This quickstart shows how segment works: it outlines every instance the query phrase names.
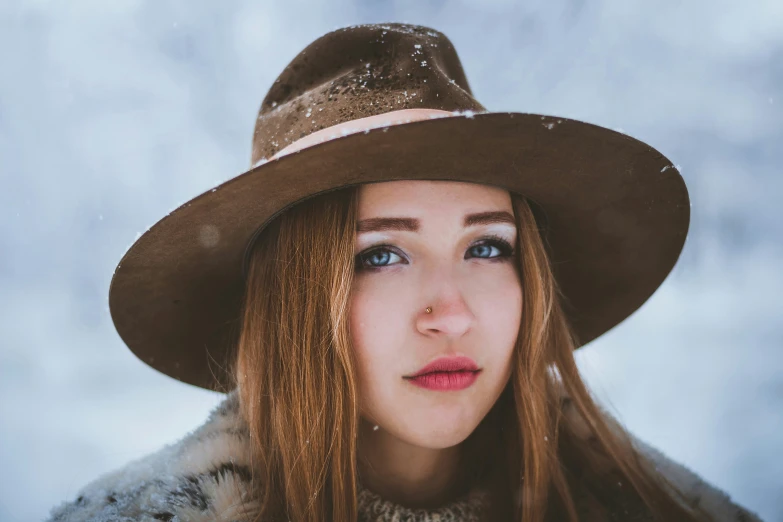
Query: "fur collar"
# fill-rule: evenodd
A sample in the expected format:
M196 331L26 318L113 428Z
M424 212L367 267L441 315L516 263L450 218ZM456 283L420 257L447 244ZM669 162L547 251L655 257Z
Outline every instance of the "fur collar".
M53 510L49 522L169 521L174 522L234 522L247 520L256 507L249 490L250 467L247 446L247 431L239 415L237 393L233 392L212 412L205 423L180 441L97 479L83 488L74 500L64 503ZM761 522L757 516L732 503L727 495L708 484L686 468L672 461L650 446L633 437L634 444L657 469L687 494L690 503L708 512L715 521ZM395 520L467 522L477 520L476 510L480 508L483 496L473 494L450 505L435 511L411 510L391 503L366 490L361 490L359 498L360 513L366 522L383 522ZM644 506L617 501L616 505L584 508L584 521L598 520L647 521L652 519ZM573 406L564 406L565 415L574 416Z

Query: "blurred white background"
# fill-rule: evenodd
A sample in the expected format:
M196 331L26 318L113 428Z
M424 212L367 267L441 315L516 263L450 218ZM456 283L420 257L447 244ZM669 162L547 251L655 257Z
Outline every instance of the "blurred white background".
M654 297L625 323L577 353L580 365L595 391L637 435L689 467L768 521L783 521L783 237L783 3L779 0L733 1L513 0L375 0L289 1L82 0L3 0L0 4L0 458L0 522L36 521L100 474L176 440L201 423L222 396L185 385L161 375L135 359L116 335L107 308L108 285L117 262L136 237L171 209L249 167L251 134L259 104L275 77L302 48L329 30L361 22L407 22L428 25L444 32L455 44L476 97L490 109L566 116L619 130L653 145L681 168L692 197L692 228L679 264Z

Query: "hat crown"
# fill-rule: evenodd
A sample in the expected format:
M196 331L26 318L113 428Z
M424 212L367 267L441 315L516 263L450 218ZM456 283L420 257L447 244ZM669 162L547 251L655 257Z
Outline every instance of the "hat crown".
M296 56L277 78L261 104L253 137L251 165L269 158L293 142L319 130L352 120L398 110L416 108L482 112L487 111L473 96L459 58L450 40L441 32L421 25L397 24L376 24L353 26L331 32L314 41Z

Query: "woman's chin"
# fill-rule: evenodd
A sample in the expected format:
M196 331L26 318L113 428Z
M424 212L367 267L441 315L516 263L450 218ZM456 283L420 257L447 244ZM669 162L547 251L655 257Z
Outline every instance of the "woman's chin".
M417 446L433 449L443 449L455 446L466 440L482 420L475 415L449 415L444 412L433 412L432 414L408 420L398 436Z
M416 434L416 440L412 442L418 446L431 449L444 449L453 447L458 445L465 441L472 432L472 430L456 430L448 433L426 433Z

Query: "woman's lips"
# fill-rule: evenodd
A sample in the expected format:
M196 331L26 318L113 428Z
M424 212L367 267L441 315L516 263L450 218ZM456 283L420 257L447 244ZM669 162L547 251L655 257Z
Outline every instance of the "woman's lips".
M474 371L436 372L405 378L410 382L419 387L431 390L443 391L460 390L467 388L473 384L477 378L480 370Z
M473 384L481 371L471 358L463 356L455 356L451 357L442 357L435 360L425 366L412 375L403 377L413 384L426 389L442 391L465 389Z

